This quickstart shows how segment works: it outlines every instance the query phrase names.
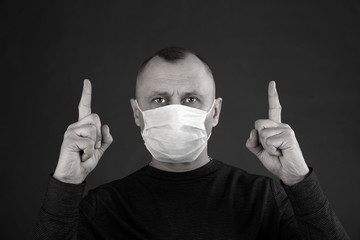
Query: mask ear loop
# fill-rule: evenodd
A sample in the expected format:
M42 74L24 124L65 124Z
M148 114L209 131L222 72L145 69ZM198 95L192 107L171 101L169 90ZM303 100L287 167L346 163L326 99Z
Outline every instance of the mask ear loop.
M137 99L135 99L136 104L140 112L143 113L143 112L139 106L138 101L137 103Z
M214 100L211 107L208 111L207 113L208 113L213 110L214 104L215 106L216 99L214 99Z
M139 106L139 105L136 99L135 100L136 104L138 109L141 113L143 116L143 112ZM145 129L141 130L140 131L141 135L143 135L143 130ZM144 124L145 126L145 122L144 120Z
M211 107L207 113L208 114L212 111L216 101L216 100L215 98ZM212 133L212 131L211 131L208 136L207 138L207 142L208 141Z

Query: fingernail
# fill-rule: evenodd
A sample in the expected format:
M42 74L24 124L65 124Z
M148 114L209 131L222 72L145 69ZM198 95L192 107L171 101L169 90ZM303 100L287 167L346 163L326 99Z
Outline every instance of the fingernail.
M95 144L97 145L95 146L97 149L101 147L101 141L99 141Z
M253 133L253 131L250 132L250 137L248 138L252 139Z

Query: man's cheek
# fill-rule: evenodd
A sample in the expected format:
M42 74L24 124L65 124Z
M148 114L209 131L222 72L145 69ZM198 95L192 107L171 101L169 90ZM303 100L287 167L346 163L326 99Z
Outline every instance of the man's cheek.
M208 137L211 132L212 130L212 124L213 122L212 115L208 115L205 121L205 127Z
M141 132L143 132L144 126L144 122L142 114L140 112L139 116L138 121L139 119L139 125L141 126L139 126L141 130Z

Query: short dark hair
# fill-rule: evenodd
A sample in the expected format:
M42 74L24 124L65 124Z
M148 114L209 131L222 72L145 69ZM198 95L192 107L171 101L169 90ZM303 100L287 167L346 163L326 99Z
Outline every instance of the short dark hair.
M185 59L188 54L191 54L197 57L205 66L212 76L212 72L210 68L208 63L201 57L194 52L182 47L167 47L158 51L151 56L142 63L138 71L138 74L142 72L142 71L150 60L157 56L166 61L172 63L176 63L177 61Z
M184 48L178 47L169 47L162 49L157 52L156 55L170 62L176 61L185 58L187 53L191 52L190 51Z

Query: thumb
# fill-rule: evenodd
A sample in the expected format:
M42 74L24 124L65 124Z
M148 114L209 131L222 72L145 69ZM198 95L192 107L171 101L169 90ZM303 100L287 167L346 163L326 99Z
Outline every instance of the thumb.
M102 139L101 146L99 150L101 153L102 154L104 153L106 149L110 146L113 141L112 135L110 134L110 130L108 124L107 126L106 124L101 127L102 137Z
M259 143L259 139L257 130L253 129L252 129L250 133L250 135L248 139L247 138L246 146L248 149L250 151L259 158L260 155L263 150L263 148L261 144Z

